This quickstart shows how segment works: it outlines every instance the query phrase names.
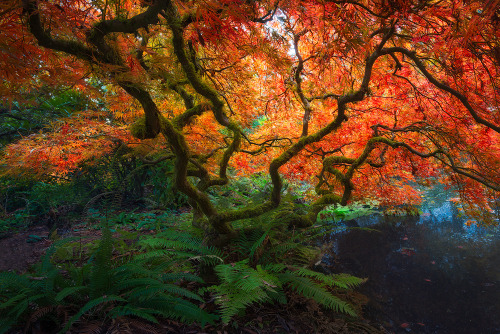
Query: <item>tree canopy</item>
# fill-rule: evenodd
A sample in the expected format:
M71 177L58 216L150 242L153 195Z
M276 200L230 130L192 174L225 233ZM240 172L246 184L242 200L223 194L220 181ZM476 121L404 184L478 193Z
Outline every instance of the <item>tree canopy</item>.
M6 109L43 86L70 87L89 96L89 108L51 126L53 132L30 135L4 149L3 166L10 171L30 170L35 173L64 174L77 168L79 164L125 144L137 150L150 163L163 159L175 160L174 182L177 189L188 196L198 218L203 216L220 235L233 234L232 221L260 215L277 207L282 199L283 177L309 182L315 186L316 197L308 213L295 215L289 223L309 227L326 204L345 204L354 199L375 198L386 204L416 203L419 197L413 182L440 182L457 187L464 203L487 214L489 199L497 197L500 186L500 1L407 0L175 0L61 0L7 0L0 3L0 69L4 78L0 91ZM229 183L233 177L256 173L269 174L273 187L267 202L227 211L216 207L206 192L211 188Z

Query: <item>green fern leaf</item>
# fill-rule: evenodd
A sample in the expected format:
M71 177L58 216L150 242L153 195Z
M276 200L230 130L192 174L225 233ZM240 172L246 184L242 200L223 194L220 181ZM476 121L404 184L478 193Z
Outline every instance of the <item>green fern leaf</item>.
M102 231L102 236L99 242L98 248L94 254L94 260L90 280L90 289L91 293L90 295L93 299L106 293L112 285L111 280L111 259L113 247L113 240L111 232L107 226L103 226Z
M256 240L254 244L250 247L249 254L249 258L253 258L255 254L255 253L263 244L267 236L268 236L269 230L268 230L262 234L259 239Z
M365 278L361 278L353 276L348 274L343 273L341 274L334 274L333 276L335 281L338 286L341 286L338 284L342 284L350 288L354 288L366 282L368 280Z
M203 300L198 294L194 293L191 291L175 285L171 284L164 284L162 288L163 288L165 292L166 292L191 299L196 300L200 302L203 302Z
M107 296L105 295L100 297L93 299L86 303L75 315L70 318L63 328L59 333L65 333L73 324L76 321L84 314L94 308L101 304L107 303L115 301L122 302L127 302L124 298L115 295L111 295Z
M9 332L16 323L16 320L10 319L5 319L4 321L3 317L0 317L0 326L0 334L5 334Z
M4 309L5 310L6 310L12 307L17 304L21 301L27 298L26 290L24 293L22 292L19 294L9 299L5 302L1 304L0 305L0 310ZM10 310L6 311L10 313Z
M150 310L140 309L132 306L124 305L126 306L121 306L115 307L111 310L109 314L111 318L117 318L119 317L133 315L131 316L139 317L146 320L157 324L159 322L158 321L155 316L154 316L150 314Z
M61 301L68 296L86 289L88 288L84 286L77 286L75 287L67 287L61 290L55 297L55 301L59 302Z
M356 316L356 314L349 304L343 301L329 292L323 287L307 277L302 277L290 272L286 272L278 275L282 282L286 283L288 285L294 290L305 297L314 299L317 302L332 310L342 313L348 314L352 316Z
M166 273L161 275L160 278L163 282L178 282L182 280L192 282L203 283L203 279L196 275L189 273L178 273L172 272L174 273Z

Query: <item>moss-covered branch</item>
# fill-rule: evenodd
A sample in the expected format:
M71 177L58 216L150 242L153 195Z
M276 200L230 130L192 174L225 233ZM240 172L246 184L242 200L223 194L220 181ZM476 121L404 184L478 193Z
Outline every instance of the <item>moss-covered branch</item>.
M317 200L311 204L307 213L303 215L292 215L290 218L289 224L293 226L303 228L312 226L316 223L318 214L327 206L330 205L339 204L343 198L337 195L332 193L328 193L323 195Z
M175 117L172 121L175 126L180 129L181 129L185 126L191 121L193 117L198 116L199 116L205 112L210 110L211 106L210 104L205 103L201 103L187 110L181 114Z

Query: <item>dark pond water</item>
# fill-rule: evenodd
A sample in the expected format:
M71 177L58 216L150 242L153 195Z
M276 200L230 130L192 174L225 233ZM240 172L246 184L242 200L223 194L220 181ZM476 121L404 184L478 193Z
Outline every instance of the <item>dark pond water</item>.
M325 242L331 242L331 251L322 259L335 271L347 272L360 277L369 277L368 281L360 290L371 299L366 308L365 316L379 322L392 333L435 333L500 334L500 230L465 226L467 218L460 217L458 209L448 199L450 194L430 193L422 208L423 213L418 217L389 217L378 214L358 218L344 224L351 227L369 227L378 231L372 232L360 229L349 229L330 236Z

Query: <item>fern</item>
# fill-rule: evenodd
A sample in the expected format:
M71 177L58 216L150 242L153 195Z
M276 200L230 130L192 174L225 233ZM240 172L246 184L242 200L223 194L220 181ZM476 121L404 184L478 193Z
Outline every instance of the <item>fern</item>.
M35 311L33 313L30 317L25 327L25 332L28 332L28 330L31 326L33 324L39 320L40 319L50 314L55 310L55 306L47 306L38 309Z
M183 322L200 322L203 326L207 323L212 323L219 317L208 313L192 303L184 299L175 297L169 294L160 293L145 301L136 303L135 307L153 312L166 318L177 319Z
M150 310L146 309L145 310L134 307L129 306L125 305L127 306L119 306L112 309L109 314L112 318L116 318L124 316L133 316L141 318L154 323L158 323L157 319L156 319L155 315L152 315Z
M0 323L0 334L4 334L8 332L16 323L17 322L16 319L10 318L10 319L2 320Z
M172 228L170 228L158 234L154 237L147 237L140 240L139 244L142 248L144 252L136 257L146 261L151 261L158 260L162 262L169 261L177 265L184 264L189 268L193 267L188 262L196 261L203 265L211 267L224 262L223 258L225 257L224 253L217 248L204 245L203 240L192 235L185 231L178 231Z
M215 268L217 274L222 281L220 285L212 286L209 290L215 292L217 296L216 302L221 306L221 318L224 323L228 323L232 317L253 303L269 301L273 299L282 301L283 294L280 283L275 276L269 274L260 267L256 270L248 266L247 261L243 261L228 265L220 265Z
M117 301L125 302L125 299L119 296L112 295L108 296L109 295L105 295L100 297L93 299L86 303L75 315L70 318L63 328L59 333L65 333L73 324L75 322L80 319L81 316L89 311L94 308L102 304L110 302Z
M107 224L102 229L102 236L99 242L98 248L94 255L93 264L90 279L90 297L93 298L104 295L111 285L111 279L110 275L111 267L111 259L113 247L113 240L111 232Z
M165 317L190 322L213 323L218 317L199 308L197 304L204 302L200 295L179 285L179 282L194 282L202 284L203 280L191 271L194 261L200 261L206 256L217 258L217 263L221 262L221 252L205 247L200 240L193 237L182 236L177 232L168 233L174 240L153 241L148 244L147 237L142 245L143 255L117 263L111 261L114 242L109 228L105 227L96 249L87 264L80 268L69 266L66 274L69 278L63 277L59 269L53 264L51 259L64 241L49 249L37 269L35 280L27 276L8 273L0 273L0 282L2 289L0 296L0 333L6 331L23 319L29 319L28 324L50 315L55 319L54 328L60 327L63 333L83 319L87 322L99 318L103 324L112 318L126 315L138 317L151 322L156 322L157 317ZM56 310L60 310L60 305L66 312L77 309L62 326L58 327ZM67 257L73 252L63 252ZM160 250L153 247L168 247ZM62 261L69 262L63 257Z
M87 290L88 288L84 286L76 286L72 287L67 287L58 292L54 299L56 300L54 301L60 302L65 298L68 296L75 294L76 292L80 292L84 290Z
M367 281L363 279L357 277L346 274L328 275L318 272L310 270L306 268L296 268L298 269L292 272L297 276L314 278L316 280L326 285L330 286L334 286L345 289L354 288Z
M275 301L282 303L286 303L285 289L289 289L305 297L310 298L322 305L337 312L343 313L353 316L357 316L350 305L333 294L328 288L335 288L349 289L364 282L365 280L345 274L339 275L327 275L303 268L286 265L281 263L262 266L257 265L255 269L249 266L248 259L235 263L216 266L215 270L221 281L219 285L211 286L207 290L216 293L216 303L220 305L221 318L224 323L228 323L232 317L252 304Z
M296 275L292 272L286 272L278 275L279 279L293 290L307 298L311 298L320 304L335 311L348 314L352 316L356 316L355 312L349 305L349 304L341 300L337 297L333 295L320 284L306 277L303 277Z

